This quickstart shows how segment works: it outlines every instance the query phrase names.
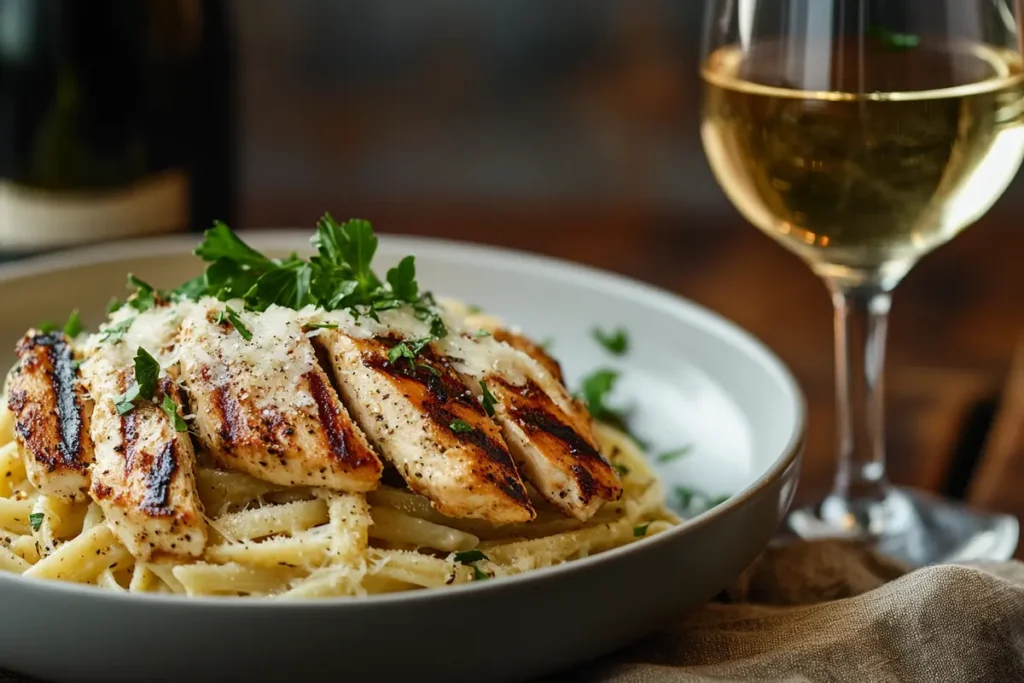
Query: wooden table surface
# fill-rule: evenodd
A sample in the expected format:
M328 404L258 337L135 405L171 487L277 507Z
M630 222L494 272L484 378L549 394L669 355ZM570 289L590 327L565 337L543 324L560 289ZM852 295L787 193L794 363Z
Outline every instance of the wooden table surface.
M1024 516L1024 389L1007 390L1012 357L1024 332L1024 225L1005 204L962 235L924 259L897 289L890 328L887 374L887 438L891 480L967 499L975 505ZM808 446L798 500L812 500L828 490L834 470L834 435L831 306L825 288L802 262L733 214L717 216L664 215L639 207L440 205L400 204L347 205L334 213L369 218L381 232L438 236L512 247L567 258L647 281L714 309L758 336L790 366L805 392L809 408ZM311 225L316 218L309 208L333 206L326 197L252 199L244 204L243 224L254 226Z

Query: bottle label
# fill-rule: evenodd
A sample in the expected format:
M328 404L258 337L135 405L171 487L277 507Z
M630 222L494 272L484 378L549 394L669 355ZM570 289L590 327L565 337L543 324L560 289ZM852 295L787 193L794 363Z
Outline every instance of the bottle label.
M189 182L184 170L171 169L127 187L109 191L55 192L30 188L0 179L0 251L32 251L106 240L172 232L186 229L189 218Z

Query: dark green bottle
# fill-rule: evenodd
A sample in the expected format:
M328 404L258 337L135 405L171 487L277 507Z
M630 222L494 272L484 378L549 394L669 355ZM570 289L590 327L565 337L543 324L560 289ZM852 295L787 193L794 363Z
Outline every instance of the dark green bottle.
M206 229L216 218L232 223L235 217L234 52L226 4L212 0L0 0L0 260L87 243L153 234Z

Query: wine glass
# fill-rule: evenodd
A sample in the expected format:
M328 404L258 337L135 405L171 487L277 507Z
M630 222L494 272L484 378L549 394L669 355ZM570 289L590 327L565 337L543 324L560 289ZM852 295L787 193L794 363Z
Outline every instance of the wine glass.
M702 139L714 174L731 201L750 222L802 258L828 285L835 307L838 468L833 490L819 505L792 512L788 526L804 537L853 536L874 538L881 551L918 565L940 561L1008 557L1017 545L1018 525L1012 516L988 515L888 483L885 470L882 375L886 324L893 289L921 257L959 233L984 214L1006 189L1024 158L1024 74L1018 31L1019 0L708 0L705 31Z

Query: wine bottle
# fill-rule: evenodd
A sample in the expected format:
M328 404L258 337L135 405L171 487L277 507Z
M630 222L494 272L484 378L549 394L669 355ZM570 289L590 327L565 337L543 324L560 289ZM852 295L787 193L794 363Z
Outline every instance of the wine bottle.
M226 6L218 0L0 0L0 259L98 241L206 228L215 220L233 221L235 208L233 46Z

